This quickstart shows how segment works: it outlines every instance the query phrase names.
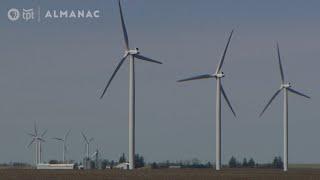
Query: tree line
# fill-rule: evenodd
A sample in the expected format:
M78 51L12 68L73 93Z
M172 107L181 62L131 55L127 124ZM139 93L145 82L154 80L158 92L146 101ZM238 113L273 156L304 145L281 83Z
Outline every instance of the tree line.
M274 157L272 162L270 163L256 163L253 158L250 158L248 161L245 157L242 161L242 162L237 160L233 155L229 160L228 167L233 168L282 168L283 166L283 162L281 157L279 156Z
M169 161L169 160L162 162L152 162L146 163L144 157L139 154L135 154L135 164L136 168L148 167L153 169L170 168L213 168L214 165L210 162L203 162L195 158L191 160L179 161ZM225 167L232 168L283 168L283 163L282 158L279 156L274 157L270 163L258 163L252 158L246 159L248 158L243 158L242 161L238 160L233 156L232 156L226 165L222 165ZM119 164L123 163L128 162L127 157L126 159L125 153L122 153L117 161L104 159L100 159L99 161L90 161L91 165L94 169L101 169L112 168ZM26 163L12 162L8 163L0 164L1 167L21 167L19 168L27 167L31 167L31 165ZM50 160L49 163L54 164L63 163L56 160ZM76 166L83 164L81 163L75 163ZM69 163L74 163L74 161L70 161Z

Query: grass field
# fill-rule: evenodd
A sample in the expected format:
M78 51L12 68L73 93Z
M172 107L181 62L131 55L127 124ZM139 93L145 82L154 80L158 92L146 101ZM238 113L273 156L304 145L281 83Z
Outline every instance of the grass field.
M138 180L320 180L320 170L314 169L291 169L289 172L285 173L280 170L264 169L226 169L219 172L212 169L170 169L148 170L147 169L130 171L118 170L86 170L88 171L80 170L52 170L10 169L4 170L0 170L0 179L3 180L123 180L127 179Z
M289 168L301 168L316 169L320 169L320 164L289 164Z

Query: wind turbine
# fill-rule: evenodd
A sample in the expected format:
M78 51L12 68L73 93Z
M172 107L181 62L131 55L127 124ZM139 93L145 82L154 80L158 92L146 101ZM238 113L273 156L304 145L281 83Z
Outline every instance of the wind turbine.
M98 143L96 146L96 150L94 152L91 156L91 158L94 158L95 162L95 167L96 169L100 169L100 162L99 164L100 152L98 147Z
M41 155L42 151L41 146L41 142L45 142L44 137L47 132L47 130L46 129L43 133L39 134L38 131L37 125L35 121L34 126L34 133L27 133L28 135L32 137L32 139L30 143L29 143L27 147L29 148L32 144L35 144L35 155L36 153L35 161L36 165L40 163L41 163Z
M100 98L101 99L102 99L106 92L110 84L123 63L129 57L130 70L129 75L129 168L134 170L135 166L134 162L135 150L135 59L151 62L159 64L163 64L160 62L152 59L141 55L138 48L132 49L130 49L129 44L128 36L125 24L120 0L118 0L118 4L120 13L120 17L122 28L124 39L125 48L123 57L122 58L118 64L116 68L108 82Z
M180 80L177 82L182 82L186 81L202 79L215 78L216 80L216 170L220 170L221 166L221 93L226 101L228 106L232 112L235 117L236 117L236 115L227 96L221 83L221 79L225 76L223 72L221 70L226 54L229 45L233 34L233 30L232 30L228 39L224 52L215 72L215 73L211 74L207 74L195 76L185 79Z
M71 131L70 129L64 136L63 138L54 137L53 139L54 139L63 143L63 149L62 153L63 163L65 163L65 156L67 149L67 139Z
M90 143L95 139L93 138L88 139L86 135L82 132L81 133L82 135L85 143L86 153L86 158L90 158L89 153L90 155Z
M278 42L276 46L277 51L279 67L280 68L281 82L280 89L275 92L275 93L268 102L263 110L260 114L259 117L261 117L264 113L271 103L279 93L283 90L284 94L284 112L283 116L284 134L284 157L283 170L286 171L288 170L288 92L307 98L311 98L310 97L304 94L293 89L290 83L285 81L284 73L283 71L280 53Z

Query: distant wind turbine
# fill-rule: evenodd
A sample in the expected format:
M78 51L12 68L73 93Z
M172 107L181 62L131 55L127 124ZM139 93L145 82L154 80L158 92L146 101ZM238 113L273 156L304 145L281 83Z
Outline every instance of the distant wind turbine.
M216 79L216 170L220 170L221 166L221 93L226 101L228 106L236 118L236 114L232 107L230 102L221 83L221 78L223 78L224 74L221 70L227 51L229 45L233 34L233 30L232 30L228 39L224 52L215 72L215 73L211 74L207 74L195 76L190 78L180 80L177 82L182 82L186 81L203 79L214 78Z
M141 55L138 48L132 49L130 49L129 44L129 40L125 24L120 0L118 0L118 4L120 12L120 18L124 37L125 47L124 55L118 64L116 68L108 82L100 98L101 99L102 99L106 92L110 84L123 63L129 57L130 68L129 77L129 166L130 170L135 168L134 162L135 150L135 59L151 62L159 64L163 64L160 62L152 59Z
M283 71L280 53L279 47L278 43L276 46L277 50L278 60L280 71L281 78L281 82L280 89L275 92L275 93L268 102L259 116L261 117L264 113L271 103L279 93L283 90L284 94L284 112L283 116L284 134L284 157L283 170L286 171L288 170L288 92L307 98L311 98L310 97L304 94L293 89L290 83L286 82L285 81L284 73Z
M27 147L29 148L32 144L35 144L35 161L36 165L40 163L41 163L41 152L42 154L41 142L45 142L45 141L44 137L47 132L47 130L46 129L43 133L39 134L38 131L37 125L35 121L34 123L34 133L27 133L28 135L32 137L32 139L30 143L29 143Z
M86 135L82 132L81 133L84 140L86 151L86 158L90 158L90 143L95 139L93 138L88 139Z
M95 162L95 167L96 169L100 169L100 164L99 160L100 156L100 152L98 147L98 143L96 146L96 150L94 152L91 156L91 158L94 158Z
M71 131L70 129L64 136L63 138L54 137L53 139L54 139L63 143L63 148L62 155L63 163L65 163L66 157L65 159L65 155L67 151L67 139Z

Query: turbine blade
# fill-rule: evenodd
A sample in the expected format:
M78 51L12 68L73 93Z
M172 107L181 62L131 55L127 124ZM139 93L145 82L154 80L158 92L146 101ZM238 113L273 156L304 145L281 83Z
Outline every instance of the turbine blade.
M91 138L90 137L89 142L92 142L94 139L95 138Z
M33 138L31 142L27 145L27 149L28 148L34 143L35 139Z
M228 39L228 42L227 43L221 59L216 70L216 74L218 74L220 71L222 67L226 54L231 40L234 30L232 30Z
M69 135L71 131L71 129L69 129L67 133L65 135L64 140L66 140Z
M43 136L46 134L48 130L47 128L41 135L41 137L45 137Z
M34 128L35 136L39 135L38 134L37 125L35 120L34 123Z
M235 112L226 94L222 85L221 83L221 87L220 85L221 88L221 91L223 96L227 103L235 118L236 117L237 117Z
M124 20L121 4L121 0L118 0L120 14L121 20L122 29L124 37L125 45L126 50L129 50L129 43L128 36L126 28L124 21Z
M83 132L81 132L81 133L83 137L86 142L87 144L88 142L87 138Z
M188 78L179 80L176 82L181 82L195 80L202 79L213 78L214 76L210 74L204 74L206 75L201 75L195 76Z
M35 135L31 133L25 133L28 135L32 137L35 137Z
M100 99L102 99L106 92L113 79L123 63L128 56L128 54L126 54L121 60L117 66L111 77L108 82L105 88L104 89L104 90L101 96L100 95Z
M299 95L303 97L307 98L311 99L309 98L312 98L306 95L291 88L288 88L289 91L295 94Z
M51 138L59 141L65 141L61 138L53 137L55 138Z
M276 92L269 101L261 113L260 113L259 117L261 117L267 108L268 108L271 103L280 92L282 89L282 88L276 91Z
M93 157L97 154L97 151L96 151L90 156Z
M138 59L147 61L159 64L161 64L163 63L149 58L141 55L135 54L134 57Z
M284 72L283 71L281 59L279 47L278 43L277 42L277 47L278 61L280 69L281 78L282 82L283 85L285 81L284 76Z

